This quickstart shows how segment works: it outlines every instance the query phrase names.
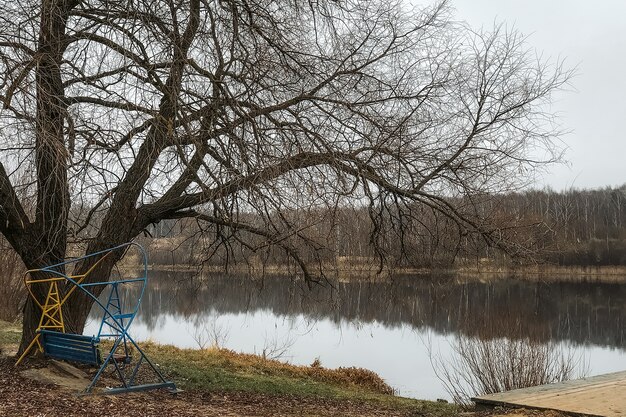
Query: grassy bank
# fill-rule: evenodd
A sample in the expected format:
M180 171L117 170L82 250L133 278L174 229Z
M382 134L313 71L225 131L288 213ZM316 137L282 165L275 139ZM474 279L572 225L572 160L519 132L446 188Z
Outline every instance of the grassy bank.
M224 349L211 348L202 350L190 349L181 349L170 346L151 344L144 344L145 349L160 365L162 369L184 389L196 389L206 391L223 391L248 392L272 395L303 396L314 396L328 399L373 402L401 409L410 409L420 413L436 415L456 415L457 408L452 405L404 398L393 395L393 390L374 372L359 368L326 369L316 364L309 366L297 366L263 358L257 355L243 354Z
M180 349L176 347L143 342L142 346L153 361L159 365L163 372L185 391L212 393L242 393L279 398L284 397L323 401L327 400L351 403L366 403L389 410L396 410L403 415L453 416L458 415L458 407L449 404L403 398L393 395L393 390L376 374L365 369L353 368L326 369L316 363L309 366L296 366L264 358L257 355L241 354L229 350L213 348L200 350L194 349ZM20 331L17 325L0 321L0 353L13 354L20 337Z

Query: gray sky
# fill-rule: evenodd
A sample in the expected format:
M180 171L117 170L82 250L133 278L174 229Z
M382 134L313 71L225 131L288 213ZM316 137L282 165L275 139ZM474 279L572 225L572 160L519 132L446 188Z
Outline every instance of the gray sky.
M554 166L543 177L536 186L547 185L556 189L616 186L626 183L626 135L623 130L626 115L626 0L453 0L452 4L456 11L455 15L458 20L465 20L475 27L491 27L494 21L512 25L525 35L529 35L529 44L549 57L563 57L570 67L577 66L578 72L572 83L574 91L559 94L553 108L559 112L563 128L572 132L562 138L567 148L565 156L570 166Z

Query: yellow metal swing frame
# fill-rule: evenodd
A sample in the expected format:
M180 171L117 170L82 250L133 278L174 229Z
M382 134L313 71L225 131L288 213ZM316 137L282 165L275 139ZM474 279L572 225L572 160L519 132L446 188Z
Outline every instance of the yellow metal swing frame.
M40 341L40 330L54 330L65 334L65 326L62 309L64 304L75 290L77 286L73 285L62 298L59 288L59 282L67 282L66 277L57 277L41 279L31 279L32 273L41 272L47 272L42 269L27 270L23 278L25 286L30 296L34 302L41 310L40 320L34 336L32 340L14 365L18 366L33 348L36 344L39 351L43 353L43 348ZM79 285L111 252L108 252L95 262L84 274L69 276L72 279ZM32 290L32 285L49 284L45 300L42 304Z

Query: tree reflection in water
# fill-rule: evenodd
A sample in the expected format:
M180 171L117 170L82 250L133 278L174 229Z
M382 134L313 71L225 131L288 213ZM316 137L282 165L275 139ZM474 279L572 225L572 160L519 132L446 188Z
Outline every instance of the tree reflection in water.
M250 313L261 310L269 311L278 316L304 315L311 320L328 319L334 322L377 322L391 328L407 325L417 329L427 328L439 334L458 334L481 339L504 338L514 339L524 337L538 342L565 341L575 344L591 344L621 349L625 347L626 299L626 286L615 284L585 283L547 283L507 280L459 282L451 279L441 281L419 276L402 276L386 283L358 282L332 282L332 286L318 287L310 291L288 277L266 277L262 280L253 280L247 277L213 275L198 277L189 273L152 272L150 285L145 294L138 319L151 330L158 326L159 316L167 314L177 317L187 318L234 313Z

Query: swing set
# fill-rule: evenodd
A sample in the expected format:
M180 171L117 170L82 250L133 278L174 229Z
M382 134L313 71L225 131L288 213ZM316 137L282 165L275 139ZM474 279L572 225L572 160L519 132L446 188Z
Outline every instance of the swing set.
M41 316L33 339L17 361L16 366L20 364L30 351L35 347L47 357L98 367L98 371L83 393L90 394L107 367L112 368L112 372L120 382L120 386L101 390L105 394L115 394L125 392L164 388L177 393L175 383L165 380L163 375L129 334L129 329L137 314L147 283L147 254L140 245L130 242L105 250L39 269L27 271L24 276L24 283L33 301L41 310ZM97 335L67 334L63 317L62 306L77 289L87 295L101 313L100 324ZM84 282L90 273L113 252L118 251L126 252L132 247L137 248L143 261L143 274L139 277L99 282ZM76 275L68 275L65 271L86 259L96 260L86 273ZM106 356L101 353L100 343L102 339L109 340L112 345ZM142 368L149 368L157 382L140 383L146 376ZM37 297L33 286L47 286L41 294L46 293L45 297ZM33 272L37 274L41 279L32 278ZM100 296L93 290L102 289Z

